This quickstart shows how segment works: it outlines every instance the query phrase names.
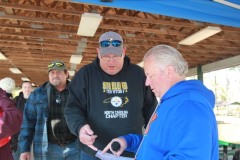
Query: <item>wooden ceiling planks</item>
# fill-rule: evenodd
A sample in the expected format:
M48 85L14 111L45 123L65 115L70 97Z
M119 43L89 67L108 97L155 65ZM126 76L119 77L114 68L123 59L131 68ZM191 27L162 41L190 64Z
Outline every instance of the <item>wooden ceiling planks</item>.
M9 59L5 60L0 60L0 78L10 76L16 80L18 86L21 86L21 77L27 77L37 86L48 80L47 75L47 64L54 59L61 59L66 63L68 68L72 69L70 62L71 55L81 52L83 56L82 63L73 70L79 70L82 66L87 64L94 60L97 55L96 49L98 45L99 36L103 33L110 30L116 31L122 35L124 39L124 44L127 48L127 54L135 64L141 62L146 51L150 48L158 44L167 44L177 48L181 52L188 62L191 68L235 56L240 54L240 28L188 20L136 11L77 3L73 3L68 1L40 0L5 0L0 3L0 51ZM85 12L92 12L102 14L103 20L98 29L94 37L84 37L76 35L81 15ZM179 41L207 26L218 26L223 30L220 33L191 46L178 45ZM24 73L19 75L12 74L9 70L10 67L17 67Z

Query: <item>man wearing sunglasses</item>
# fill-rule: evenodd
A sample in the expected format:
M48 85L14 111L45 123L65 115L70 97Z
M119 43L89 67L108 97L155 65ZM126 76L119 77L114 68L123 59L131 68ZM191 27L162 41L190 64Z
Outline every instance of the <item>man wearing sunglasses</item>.
M33 143L34 160L80 160L80 151L77 145L78 138L70 132L65 119L64 114L64 107L65 109L68 93L68 87L69 83L68 79L69 75L66 65L61 60L55 60L48 65L48 73L49 81L44 83L43 85L33 91L30 95L25 105L25 108L23 114L23 121L19 138L19 146L21 154L20 156L20 160L30 160L30 152L31 144Z
M130 63L130 59L126 55L126 47L123 46L123 39L117 32L106 32L100 36L97 58L90 64L83 67L77 72L69 87L69 94L67 104L65 110L65 115L69 128L73 134L79 137L81 151L81 160L96 160L99 158L95 157L96 151L101 150L110 142L112 138L117 137L126 133L131 133L142 134L142 127L146 125L157 104L157 101L150 88L145 86L146 77L142 68L136 65ZM125 151L122 156L131 157L135 156L131 153Z

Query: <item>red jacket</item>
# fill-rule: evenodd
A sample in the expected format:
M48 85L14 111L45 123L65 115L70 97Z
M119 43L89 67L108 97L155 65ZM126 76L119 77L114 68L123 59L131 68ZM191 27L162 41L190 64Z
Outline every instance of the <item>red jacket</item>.
M20 131L20 129L22 121L22 115L17 109L14 102L8 97L7 96L5 91L3 91L0 87L0 147L1 147L6 144L9 140L10 139L9 137L14 134Z

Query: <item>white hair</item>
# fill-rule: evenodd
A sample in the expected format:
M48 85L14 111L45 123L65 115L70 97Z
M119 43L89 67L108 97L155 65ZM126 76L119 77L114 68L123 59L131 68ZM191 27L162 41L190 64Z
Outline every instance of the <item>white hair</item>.
M158 45L148 50L143 59L144 61L149 58L153 58L154 62L160 67L170 65L175 69L175 72L181 76L186 75L188 71L188 65L185 59L184 59L179 51L172 47L167 45Z

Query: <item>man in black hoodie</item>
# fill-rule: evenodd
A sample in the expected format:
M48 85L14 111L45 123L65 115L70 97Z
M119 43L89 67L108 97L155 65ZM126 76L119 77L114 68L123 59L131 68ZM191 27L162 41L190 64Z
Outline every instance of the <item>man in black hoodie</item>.
M123 47L123 38L117 33L109 31L103 34L99 40L99 48L97 48L98 56L92 63L85 66L80 69L72 80L69 89L69 94L65 111L65 115L67 123L71 132L80 138L81 160L94 160L99 159L95 157L96 151L101 150L110 142L112 138L129 133L142 134L142 127L146 125L157 104L156 98L149 87L144 86L146 78L142 68L136 65L130 63L130 59L126 55L126 47ZM133 157L134 155L129 152L124 152L122 156Z

